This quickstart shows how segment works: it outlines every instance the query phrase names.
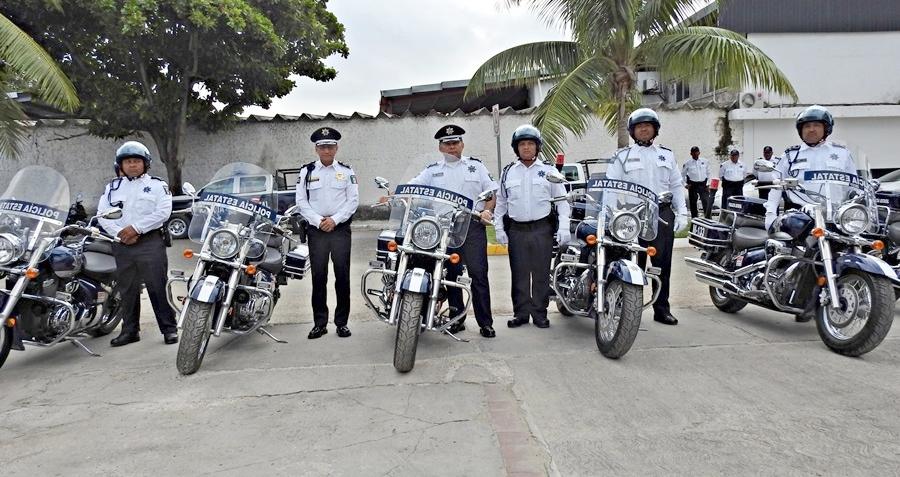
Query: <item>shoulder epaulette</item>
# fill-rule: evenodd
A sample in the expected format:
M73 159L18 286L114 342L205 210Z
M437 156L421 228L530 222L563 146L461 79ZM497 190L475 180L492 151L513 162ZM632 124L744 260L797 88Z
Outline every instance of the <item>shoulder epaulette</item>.
M672 150L671 149L661 145L657 146L662 149L667 150L667 151L672 152Z
M785 149L785 153L787 153L791 151L799 150L801 146L799 145L795 145Z
M439 165L439 162L434 162L436 163L428 164L430 165L426 166L426 169L429 168L435 167Z
M846 146L844 145L832 142L831 144L834 148L835 147L843 149L846 149Z
M339 161L337 161L339 165L340 165L344 167L352 170L352 167Z
M154 176L150 176L152 180L160 181L162 182L166 182L165 179L159 178L161 177Z
M617 149L614 154L618 154L618 153L622 152L631 148L631 145Z
M480 159L473 157L468 157L468 160L470 160L481 163L482 161Z

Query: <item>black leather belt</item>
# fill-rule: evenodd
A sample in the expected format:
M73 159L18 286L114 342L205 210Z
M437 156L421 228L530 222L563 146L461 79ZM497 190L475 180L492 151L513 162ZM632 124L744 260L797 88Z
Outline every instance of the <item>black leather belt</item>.
M511 225L522 226L529 226L537 224L548 221L549 215L539 219L531 221L522 221L510 220Z

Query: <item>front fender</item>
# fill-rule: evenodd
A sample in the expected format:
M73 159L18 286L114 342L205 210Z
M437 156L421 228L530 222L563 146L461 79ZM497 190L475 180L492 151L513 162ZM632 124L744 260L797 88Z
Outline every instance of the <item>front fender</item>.
M401 290L417 293L429 293L431 289L431 275L421 268L414 268L405 272L401 285Z
M607 275L607 281L611 276L617 278L626 283L637 285L646 286L648 281L643 270L633 261L625 259L620 259L610 263Z
M226 287L225 283L217 277L212 275L208 275L201 281L195 283L190 294L190 299L204 303L217 303L224 294Z
M891 280L893 285L900 286L900 280L895 270L882 260L876 257L866 254L860 254L855 253L842 255L834 260L835 274L839 276L848 270L853 269L863 271L871 274L884 276Z

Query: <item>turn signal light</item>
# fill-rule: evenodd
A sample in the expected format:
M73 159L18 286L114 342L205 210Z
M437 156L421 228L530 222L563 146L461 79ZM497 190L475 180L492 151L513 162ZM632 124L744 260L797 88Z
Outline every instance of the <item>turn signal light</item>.
M193 258L194 254L194 253L192 249L185 249L183 252L183 256L184 258L189 259Z
M589 245L596 245L597 241L597 239L596 235L591 234L586 237L586 243Z
M817 279L817 284L819 287L823 287L826 285L827 281L827 280L826 276L819 276Z
M37 278L39 274L39 273L38 269L34 268L29 268L25 271L25 275L28 279L33 280Z
M875 240L872 244L872 248L879 251L883 250L885 246L883 241L879 240Z
M7 319L5 324L6 326L11 328L15 326L16 324L16 319L11 317Z
M817 227L812 230L812 235L817 238L821 238L825 236L825 231L822 227Z
M450 263L454 264L458 264L459 263L461 259L459 254L455 253L454 253L449 256L449 259Z
M647 249L647 252L646 252L649 257L653 257L657 254L657 250L655 247L651 246L650 245Z
M395 252L397 249L397 243L394 241L389 241L387 245L387 247L388 251L393 252Z
M245 270L246 274L253 276L257 273L257 268L255 265L251 264L247 266Z

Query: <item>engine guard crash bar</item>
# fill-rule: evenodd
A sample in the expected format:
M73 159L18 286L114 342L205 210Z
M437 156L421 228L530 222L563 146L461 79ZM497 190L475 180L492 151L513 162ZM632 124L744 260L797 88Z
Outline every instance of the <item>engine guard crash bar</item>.
M390 325L393 325L390 320L389 312L376 304L370 299L370 295L377 296L384 302L383 294L380 290L367 288L366 282L369 276L373 274L379 274L392 276L396 278L396 271L377 268L373 268L366 271L361 278L361 292L365 301L366 307L373 311L377 319ZM442 326L437 328L433 327L429 328L425 322L423 325L426 330L449 334L452 336L447 329L462 319L466 314L471 301L471 291L469 285L445 280L441 280L441 285L459 288L464 292L465 296L463 311L453 317L446 323ZM467 280L469 278L460 276L460 278Z
M265 319L258 320L252 327L246 330L235 330L231 328L224 329L224 331L230 334L241 336L249 334L266 325L271 317L274 310L274 294L270 291L244 285L237 285L235 290L243 290L249 293L257 293L265 295L268 299L268 308Z
M168 279L166 283L166 296L168 304L176 311L179 316L179 329L181 325L181 318L183 305L183 301L180 302L176 300L172 291L172 285L177 282L189 284L191 279L187 277L183 276L174 276ZM185 300L190 291L188 289Z
M551 279L551 286L555 294L555 300L562 302L568 311L575 315L582 316L590 316L589 312L575 310L569 307L564 303L558 288L557 280L558 272L561 268L566 266L575 268L584 269L590 268L593 265L575 262L560 262L554 268ZM658 275L645 272L645 275L650 282L652 292L650 300L642 304L642 311L652 306L658 298L661 288L661 281ZM656 287L651 286L656 283Z
M52 341L45 343L28 340L23 340L23 343L39 347L49 347L69 338L71 334L75 331L76 321L74 308L71 304L53 297L41 296L33 295L22 293L16 301L23 299L37 301L65 307L68 318L68 327L66 331L62 333ZM1 293L11 296L10 290L0 290Z

